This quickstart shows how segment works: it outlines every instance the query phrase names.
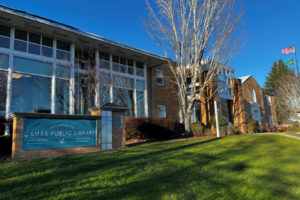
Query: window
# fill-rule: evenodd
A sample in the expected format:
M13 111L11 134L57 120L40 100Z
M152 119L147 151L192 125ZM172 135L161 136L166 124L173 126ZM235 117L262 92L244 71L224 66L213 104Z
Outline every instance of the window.
M112 62L113 67L112 65L113 71L115 71L119 72L120 71L119 60L119 56L112 55L114 56L112 56L112 60L113 64Z
M17 72L22 72L36 74L51 76L52 74L52 64L50 63L44 62L18 57L15 56L14 59L14 70L19 71Z
M163 70L156 69L156 79L157 85L164 86L164 75Z
M271 96L267 96L267 98L268 106L272 106L271 101Z
M42 55L45 56L49 57L53 57L53 39L51 38L47 38L49 37L42 36Z
M37 34L31 33L29 33L29 41L28 52L33 54L40 55L40 50L41 36Z
M144 77L144 64L141 62L136 62L136 75L139 76Z
M66 60L70 60L70 44L59 40L57 40L57 53L56 57L57 59Z
M145 100L144 91L137 91L136 97L137 99L136 98L137 113L137 117L144 117L145 115Z
M102 69L104 69L109 70L110 68L109 58L109 54L101 52L100 53L100 57L99 55L100 59L100 63L99 61L100 66L98 66Z
M145 85L144 81L138 80L136 82L136 89L139 90L145 90Z
M128 108L128 109L125 114L127 116L134 116L134 110L135 110L133 90L126 89L120 88L115 88L114 86L113 91L113 102L118 105L121 106Z
M10 42L10 27L0 25L0 47L7 48L9 48Z
M14 49L20 51L27 52L27 33L26 31L18 30L16 28L15 32L15 36Z
M0 114L4 114L6 110L6 101L7 85L7 72L2 70L0 70L0 94L1 92L0 99Z
M161 118L165 118L166 116L166 109L165 105L158 105L158 117Z
M51 111L51 78L33 75L30 75L18 73L13 73L12 78L13 78L12 85L12 99L11 112L30 112L36 109L39 109Z
M133 68L134 64L133 66L133 60L129 59L127 59L128 70L128 74L134 74L134 66Z
M69 114L69 80L68 80L57 78L56 81L56 88L55 93L56 93L55 97L56 101L55 108L55 113L62 114Z
M256 103L257 102L256 98L256 94L254 89L252 89L251 92L251 102Z
M7 69L8 67L8 55L2 54L0 54L0 69Z

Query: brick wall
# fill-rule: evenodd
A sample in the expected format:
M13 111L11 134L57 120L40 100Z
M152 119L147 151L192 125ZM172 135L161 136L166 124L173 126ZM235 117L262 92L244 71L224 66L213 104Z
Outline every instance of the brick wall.
M179 112L178 99L177 95L176 86L172 80L174 81L173 75L167 64L162 65L150 68L147 69L148 102L148 108L149 116L154 116L158 116L158 105L165 105L166 107L166 117L170 119L179 120ZM156 69L158 69L163 70L164 74L164 86L161 86L156 83ZM151 83L151 77L150 75L152 69L152 78L153 92L153 96L152 98ZM153 115L152 110L154 107L154 115ZM153 98L153 103L152 101Z

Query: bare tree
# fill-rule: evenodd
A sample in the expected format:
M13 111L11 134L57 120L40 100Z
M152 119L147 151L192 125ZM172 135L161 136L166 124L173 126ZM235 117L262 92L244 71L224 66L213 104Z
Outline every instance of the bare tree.
M107 93L109 96L110 90L110 86L111 82L109 74L106 73L100 70L96 70L95 51L92 49L81 49L77 49L75 60L75 88L70 87L70 83L68 81L67 85L62 78L57 81L62 87L56 92L56 96L57 102L61 105L66 104L67 107L70 105L66 103L65 94L66 92L74 98L75 113L80 114L88 114L88 109L94 106L99 105L103 105L107 100ZM65 74L70 75L69 67L63 67L65 68L56 69L56 74L63 77Z
M237 51L241 40L241 38L237 32L240 26L241 12L236 5L235 0L156 0L157 7L153 9L148 0L146 0L149 16L145 23L147 32L162 49L167 57L172 58L176 62L168 61L171 70L175 78L180 109L183 115L186 132L190 132L191 125L190 120L193 106L196 100L199 100L199 92L201 94L218 73L228 62ZM204 79L199 87L197 87L197 78L205 72ZM188 77L190 79L189 92L187 82Z
M297 114L300 110L300 81L299 77L297 77L293 71L288 71L284 74L282 74L278 80L276 80L275 84L276 86L275 93L278 99L278 104L277 104L279 112L286 114L286 116L296 117L297 119Z

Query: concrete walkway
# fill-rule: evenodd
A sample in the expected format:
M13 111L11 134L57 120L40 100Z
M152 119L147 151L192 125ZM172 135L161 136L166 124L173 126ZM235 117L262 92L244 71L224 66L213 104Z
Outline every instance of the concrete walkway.
M294 138L300 140L300 133L281 133L275 132L272 132L268 133L262 133L260 134L273 135L278 135Z

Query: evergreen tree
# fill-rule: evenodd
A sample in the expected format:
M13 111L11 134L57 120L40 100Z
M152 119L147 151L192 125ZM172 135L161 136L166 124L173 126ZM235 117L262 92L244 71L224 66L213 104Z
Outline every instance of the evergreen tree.
M288 119L289 115L287 112L286 105L282 103L282 98L281 93L277 93L277 88L280 83L281 77L282 75L291 74L291 75L295 74L293 69L292 69L285 65L285 64L281 58L278 62L278 64L275 60L270 71L266 77L264 88L265 93L274 95L276 100L276 105L277 119L280 120Z
M275 93L276 85L276 80L278 80L282 74L289 72L290 72L290 70L287 65L286 67L282 59L281 58L278 62L278 64L275 60L271 68L271 70L266 77L265 85L264 86L264 90L266 93L273 94Z

